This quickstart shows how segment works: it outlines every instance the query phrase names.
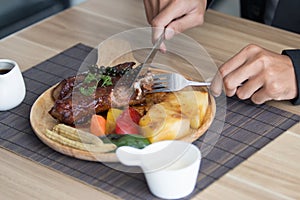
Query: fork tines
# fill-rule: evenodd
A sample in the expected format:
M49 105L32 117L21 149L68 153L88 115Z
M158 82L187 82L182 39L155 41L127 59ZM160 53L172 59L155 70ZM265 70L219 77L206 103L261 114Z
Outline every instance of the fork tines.
M188 86L209 86L210 84L210 82L200 82L187 80L185 77L180 74L176 73L164 73L160 74L155 74L153 78L154 79L153 84L152 91L150 91L151 93L158 92L165 92L178 91Z

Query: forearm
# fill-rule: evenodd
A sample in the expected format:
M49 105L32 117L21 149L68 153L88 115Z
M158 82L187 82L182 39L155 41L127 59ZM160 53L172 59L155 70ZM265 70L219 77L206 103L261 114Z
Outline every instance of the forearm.
M300 49L295 49L293 50L285 50L281 53L284 55L287 55L292 61L294 68L296 78L297 82L298 89L298 93L297 97L290 101L296 105L300 105Z

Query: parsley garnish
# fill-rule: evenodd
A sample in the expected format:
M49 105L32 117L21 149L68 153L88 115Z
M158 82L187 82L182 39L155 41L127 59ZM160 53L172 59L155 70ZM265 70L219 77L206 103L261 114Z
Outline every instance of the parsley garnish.
M86 96L90 96L91 95L96 91L97 87L98 84L101 79L102 82L101 87L104 87L112 85L112 80L110 76L101 74L93 73L89 72L85 78L83 82L83 87L82 85L79 89L81 93L82 94ZM95 85L93 86L89 86L87 87L86 85L91 83L91 82L95 81Z
M95 92L96 88L96 86L92 86L94 87L90 87L84 88L86 87L80 87L79 89L82 94L86 96L90 96Z
M88 73L83 82L84 83L91 83L93 81L98 81L97 74L92 73Z
M101 78L102 82L103 82L101 86L102 87L108 86L112 85L112 81L111 77L106 75L102 75Z

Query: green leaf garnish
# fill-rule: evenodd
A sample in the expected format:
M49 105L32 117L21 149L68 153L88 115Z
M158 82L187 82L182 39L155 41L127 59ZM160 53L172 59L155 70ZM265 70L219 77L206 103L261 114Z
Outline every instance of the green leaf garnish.
M104 87L109 86L113 84L112 81L111 77L107 75L97 73L93 73L89 72L86 76L84 80L83 81L83 87L82 85L79 89L81 94L86 95L84 96L89 96L93 94L96 90L98 84L101 79L102 82L101 87ZM87 87L86 85L91 83L94 82L96 83L94 84L96 85Z
M93 81L98 81L96 75L97 74L89 73L88 73L83 82L84 83L91 83Z
M95 94L96 86L91 86L93 87L86 87L88 88L82 87L79 88L79 89L82 94L86 96L91 96L94 92Z
M112 85L112 81L111 77L106 75L102 75L101 79L103 82L101 86L102 87L108 86Z

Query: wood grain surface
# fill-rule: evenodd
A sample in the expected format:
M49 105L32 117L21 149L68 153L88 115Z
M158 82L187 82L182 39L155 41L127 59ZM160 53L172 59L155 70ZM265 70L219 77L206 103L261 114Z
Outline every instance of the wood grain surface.
M25 70L55 55L79 42L95 47L101 42L113 34L136 27L148 26L144 12L142 1L138 0L87 0L86 2L42 21L5 38L0 41L0 47L1 57L16 60L22 69ZM283 134L250 158L197 195L194 199L300 199L300 179L299 175L300 167L299 163L300 157L300 127L299 123ZM205 17L205 25L184 32L204 46L218 67L228 59L249 43L254 43L279 53L284 49L293 48L300 48L300 35L275 28L208 10ZM0 188L1 198L6 199L82 199L87 197L101 199L117 199L113 195L94 189L66 176L16 155L4 149L0 149L0 178L1 184ZM300 107L291 105L287 100L282 102L269 102L268 104L300 115Z

